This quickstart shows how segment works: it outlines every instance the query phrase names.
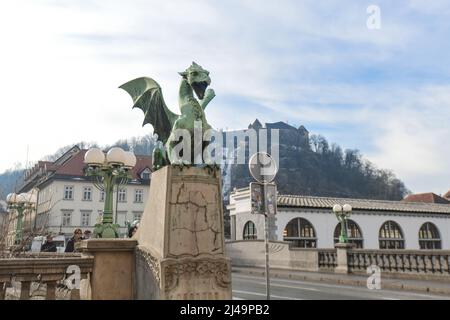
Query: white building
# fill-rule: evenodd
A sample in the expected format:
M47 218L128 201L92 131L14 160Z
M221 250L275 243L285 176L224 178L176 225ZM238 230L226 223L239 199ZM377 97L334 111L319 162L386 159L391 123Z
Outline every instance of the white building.
M272 238L276 240L283 240L291 242L293 246L316 248L333 248L341 229L332 210L333 204L350 204L353 209L348 225L348 234L351 242L355 243L360 247L368 249L434 249L450 249L450 203L444 204L397 201L386 201L355 199L302 196L278 195L278 212L274 220L275 228ZM231 240L264 239L264 216L251 213L251 202L249 188L234 189L230 197L230 203L227 208L230 212L231 224Z
M34 224L30 227L43 233L64 234L67 238L72 236L74 229L79 228L92 231L96 223L100 222L104 206L104 193L95 187L94 178L86 177L84 173L85 166L84 162L84 155L87 150L81 150L75 146L54 162L41 161L25 175L25 184L19 192L25 192L33 188L38 190L37 218L32 220ZM114 222L119 224L121 233L125 235L127 230L125 222L140 219L148 196L151 170L151 156L136 156L137 162L131 173L133 178L128 183L117 188L114 197Z

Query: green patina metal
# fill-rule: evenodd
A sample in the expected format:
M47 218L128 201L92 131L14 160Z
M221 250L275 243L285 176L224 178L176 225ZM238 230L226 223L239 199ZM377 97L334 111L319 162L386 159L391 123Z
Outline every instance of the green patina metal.
M131 179L131 175L129 171L122 168L117 168L109 166L102 166L94 168L91 167L86 170L86 176L95 177L100 178L103 185L103 190L105 194L104 207L102 221L102 223L95 224L94 233L95 238L119 238L119 225L113 223L113 197L115 185L122 184Z
M23 222L24 212L27 210L32 209L32 206L26 203L18 203L14 204L8 205L8 209L17 211L17 219L15 235L15 244L20 244L22 240L23 236Z
M178 98L181 115L175 114L168 109L163 98L161 88L157 82L150 78L144 77L135 79L124 84L120 87L129 93L133 100L133 108L138 108L144 111L144 120L143 125L148 123L152 125L159 139L165 146L165 151L159 146L155 151L153 164L155 170L168 164L176 163L172 156L172 151L174 147L178 142L175 135L176 129L183 129L188 130L191 136L191 160L188 164L194 163L193 159L196 157L194 147L194 121L202 122L202 133L211 128L206 119L204 110L210 101L215 97L215 93L213 89L207 89L211 81L208 71L204 69L199 65L193 62L191 66L184 71L179 73L182 77L179 89L179 98ZM207 146L207 143L203 143L202 150ZM194 93L199 98L195 98Z
M337 218L340 223L341 228L340 233L339 239L339 243L348 243L347 226L347 215L343 212L339 213L335 213Z
M24 211L27 209L24 205L20 205L16 207L16 209L18 213L16 229L15 242L15 244L20 244L20 243L22 240L23 222Z

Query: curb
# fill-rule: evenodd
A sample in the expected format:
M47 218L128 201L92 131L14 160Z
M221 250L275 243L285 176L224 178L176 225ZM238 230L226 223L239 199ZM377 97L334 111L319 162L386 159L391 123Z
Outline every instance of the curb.
M285 279L301 280L305 281L316 282L322 282L336 284L366 287L366 280L348 279L338 279L330 277L320 275L315 277L310 277L306 275L300 275L290 274L286 275L272 270L270 273L272 277L276 278ZM427 293L438 295L450 296L450 288L422 286L413 285L409 284L395 283L391 283L387 282L387 283L382 284L382 289L404 291L414 292ZM256 270L234 269L231 272L252 275L257 275L264 276L266 272Z

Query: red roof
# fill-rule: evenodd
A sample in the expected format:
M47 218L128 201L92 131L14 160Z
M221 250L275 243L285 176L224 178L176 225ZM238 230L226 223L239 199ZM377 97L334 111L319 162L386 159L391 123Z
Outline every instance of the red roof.
M68 160L57 169L55 173L58 175L63 175L85 177L84 170L85 166L84 161L84 156L87 150L81 150L75 154ZM140 173L147 168L152 169L152 161L151 156L137 155L136 158L137 159L135 167L131 170L133 179L140 179Z
M450 204L450 201L440 196L430 192L431 193L427 193L415 194L409 195L403 199L403 201L410 202L416 202L433 203Z
M61 165L56 171L55 173L59 175L81 176L84 176L84 156L87 151L88 150L82 150L78 152L68 160Z

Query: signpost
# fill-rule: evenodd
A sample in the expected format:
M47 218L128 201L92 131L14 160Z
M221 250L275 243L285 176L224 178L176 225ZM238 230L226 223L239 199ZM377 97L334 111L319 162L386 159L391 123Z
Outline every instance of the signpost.
M252 176L257 182L252 182L250 185L251 199L252 213L264 215L265 237L265 263L266 285L266 290L267 300L270 300L270 286L269 263L269 228L268 217L276 214L277 195L275 183L271 183L275 177L277 170L277 166L273 158L265 152L258 152L251 157L249 163L249 169Z

